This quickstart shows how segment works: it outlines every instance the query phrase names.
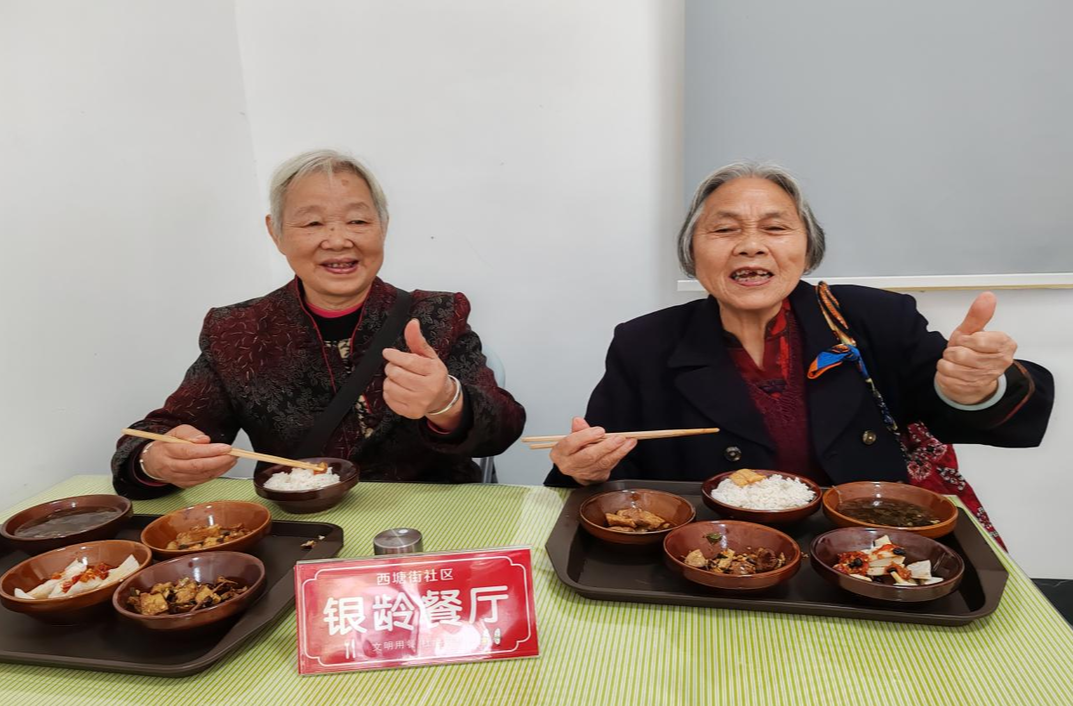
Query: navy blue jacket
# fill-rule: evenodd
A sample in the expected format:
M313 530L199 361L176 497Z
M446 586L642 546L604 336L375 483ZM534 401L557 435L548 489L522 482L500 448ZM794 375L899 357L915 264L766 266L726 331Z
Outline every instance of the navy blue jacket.
M738 468L774 468L775 450L761 416L727 350L717 302L711 297L655 312L617 326L606 360L606 374L592 393L585 417L589 424L615 431L679 428L720 427L719 434L643 441L613 470L611 479L701 480ZM1047 426L1054 396L1053 377L1044 367L1020 360L1007 371L1007 392L996 406L980 411L960 411L943 402L933 389L936 366L947 344L942 334L929 331L911 296L847 284L832 287L869 370L900 427L922 420L937 438L948 443L975 443L1006 447L1038 446ZM863 480L907 481L907 472L897 439L886 429L877 405L855 365L844 364L805 384L810 436L816 461L835 483ZM788 297L801 333L805 366L836 341L820 310L814 287L802 281ZM548 485L576 485L554 467L544 483Z

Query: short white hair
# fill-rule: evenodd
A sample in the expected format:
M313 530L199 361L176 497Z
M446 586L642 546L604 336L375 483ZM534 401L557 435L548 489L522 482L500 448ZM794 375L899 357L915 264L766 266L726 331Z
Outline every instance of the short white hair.
M270 212L273 234L278 239L282 233L283 211L288 189L293 182L318 171L328 174L343 172L351 172L363 179L369 187L382 230L386 234L389 218L387 200L376 178L367 167L354 157L335 150L323 149L302 153L282 163L273 173L270 183Z
M796 179L785 169L777 165L748 162L738 162L723 167L713 172L702 181L694 195L688 212L678 235L677 245L679 262L683 272L692 277L696 276L693 242L694 230L702 215L705 201L719 187L733 180L741 178L758 178L768 180L781 188L794 201L798 214L806 228L807 244L805 273L814 270L823 259L826 247L824 230L815 217Z

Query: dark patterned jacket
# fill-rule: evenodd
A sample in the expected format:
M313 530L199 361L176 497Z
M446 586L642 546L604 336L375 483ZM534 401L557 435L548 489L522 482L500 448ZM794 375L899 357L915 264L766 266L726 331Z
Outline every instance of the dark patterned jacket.
M606 373L591 395L585 419L610 431L718 427L720 434L641 441L612 472L611 479L700 480L740 468L775 468L776 450L763 419L727 349L717 301L710 297L638 317L617 327L606 359ZM850 285L832 287L871 375L900 427L920 420L944 443L973 443L1004 447L1038 446L1046 430L1054 398L1054 380L1045 367L1019 360L1006 371L1007 389L1002 399L990 409L962 412L941 401L934 388L936 365L948 343L941 334L929 331L911 296ZM908 472L896 437L887 430L878 408L856 366L845 363L813 380L805 380L808 431L817 463L835 483L864 480L906 481ZM802 281L789 296L792 312L801 331L804 366L836 342L819 306L813 286ZM544 482L548 485L577 485L554 467Z
M327 348L303 304L297 279L262 298L208 311L200 337L201 354L164 406L130 427L162 434L180 424L191 424L218 442L231 443L242 428L257 451L290 458L346 376L345 362L335 347ZM410 317L419 319L423 334L452 374L462 382L465 403L463 428L449 435L436 433L425 420L410 420L396 415L383 401L384 370L382 365L353 410L347 414L329 441L322 455L350 459L360 467L362 480L437 482L469 482L481 480L479 470L471 458L501 454L522 432L526 412L506 391L498 387L481 351L480 339L467 323L471 305L462 293L414 291ZM174 486L152 486L140 481L135 462L146 441L123 436L111 461L116 492L134 498L155 497L175 490ZM377 278L372 286L350 345L352 361L358 362L390 311L399 290ZM392 346L406 350L401 332Z

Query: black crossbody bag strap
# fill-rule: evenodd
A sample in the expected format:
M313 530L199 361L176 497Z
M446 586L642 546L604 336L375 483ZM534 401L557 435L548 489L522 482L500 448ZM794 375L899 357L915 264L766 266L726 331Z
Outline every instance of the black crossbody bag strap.
M398 295L385 322L378 330L358 365L347 378L342 387L317 419L312 428L294 454L299 458L309 458L323 456L328 441L348 412L353 408L375 374L384 364L382 353L403 330L407 322L412 296L407 292L398 289Z

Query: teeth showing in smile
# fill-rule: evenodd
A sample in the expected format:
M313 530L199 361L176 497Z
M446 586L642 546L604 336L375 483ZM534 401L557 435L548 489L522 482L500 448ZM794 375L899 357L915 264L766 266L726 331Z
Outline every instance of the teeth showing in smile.
M326 266L331 269L348 269L354 266L357 263L354 261L349 261L347 262L339 262L327 263Z
M753 282L765 280L774 276L771 272L761 269L743 268L733 272L730 277L736 281L745 282Z

